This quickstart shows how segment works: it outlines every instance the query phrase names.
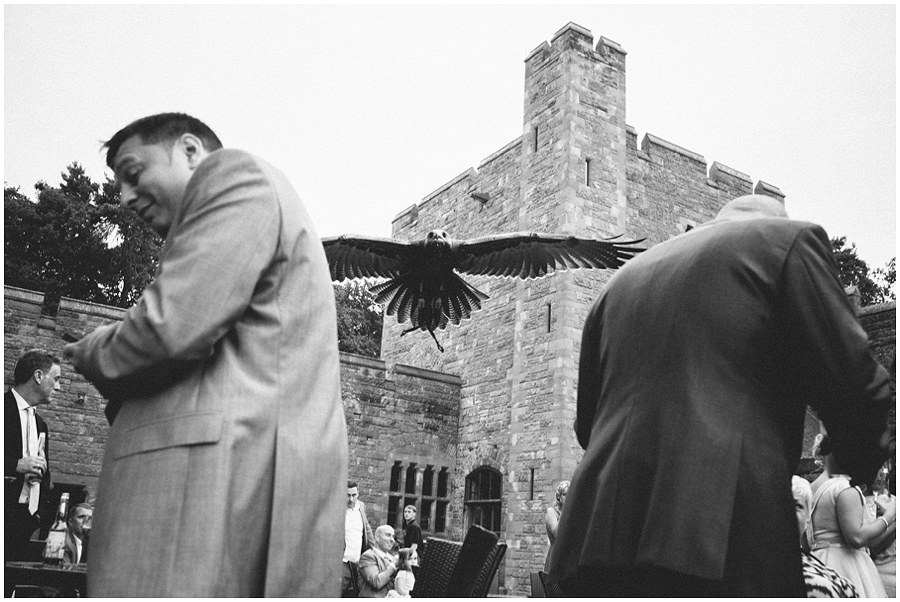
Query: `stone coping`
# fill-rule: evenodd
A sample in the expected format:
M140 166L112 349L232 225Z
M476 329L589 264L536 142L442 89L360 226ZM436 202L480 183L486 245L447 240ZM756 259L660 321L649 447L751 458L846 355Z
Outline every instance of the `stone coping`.
M669 142L651 134L646 133L642 143L642 148L643 148L650 144L662 147L705 164L705 158L701 155Z
M872 314L886 312L896 311L896 301L888 301L859 308L857 313L859 316Z
M119 320L123 318L127 311L126 309L85 301L78 300L65 297L61 297L58 312L63 310L76 312L82 314Z
M783 199L785 196L783 192L777 187L771 184L765 182L761 180L759 180L754 190L755 194L776 195Z
M341 351L339 353L341 363L353 365L384 371L386 370L386 363L382 359Z
M506 145L499 150L493 153L479 163L478 168L480 169L489 163L522 143L522 136L517 137L517 138Z
M455 375L431 370L402 364L394 364L393 371L396 374L400 374L430 380L441 382L452 385L458 386L462 386L463 382L461 377Z
M20 301L22 301L38 305L43 305L44 293L37 292L10 286L4 286L4 297Z
M752 184L752 178L748 175L715 161L714 161L709 171L709 176L715 180L717 175L720 172L748 183Z

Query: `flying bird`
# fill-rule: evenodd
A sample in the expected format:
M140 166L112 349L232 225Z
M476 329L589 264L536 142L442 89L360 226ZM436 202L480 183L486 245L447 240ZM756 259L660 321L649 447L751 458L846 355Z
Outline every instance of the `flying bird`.
M572 236L523 233L497 235L465 240L453 240L445 230L436 229L429 232L421 241L403 242L385 238L344 235L322 239L333 281L367 278L385 278L389 280L368 288L389 316L396 315L399 324L410 322L412 327L402 332L401 336L417 330L428 330L440 350L444 351L434 332L471 317L489 296L466 282L459 274L501 277L536 278L567 268L616 268L645 248L632 247L645 239L614 242L619 236L603 240L583 239Z

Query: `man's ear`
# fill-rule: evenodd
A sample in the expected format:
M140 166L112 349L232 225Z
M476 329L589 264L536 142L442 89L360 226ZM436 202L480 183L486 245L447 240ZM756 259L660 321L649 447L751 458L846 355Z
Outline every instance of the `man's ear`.
M201 140L195 135L188 133L184 133L179 138L176 144L185 155L188 161L188 165L191 170L195 169L208 154Z

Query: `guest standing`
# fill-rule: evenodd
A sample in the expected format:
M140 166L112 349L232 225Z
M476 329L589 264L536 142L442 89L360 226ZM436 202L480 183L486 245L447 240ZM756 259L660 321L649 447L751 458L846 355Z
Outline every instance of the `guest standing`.
M267 162L241 150L224 149L216 134L199 120L180 113L167 113L142 118L121 129L106 143L108 164L121 188L121 204L137 213L165 240L155 278L121 322L102 326L63 350L66 358L109 400L105 410L111 424L98 486L87 580L92 597L317 597L338 596L344 489L347 471L347 434L341 396L334 295L323 247L301 200L287 178Z
M834 457L832 444L828 435L819 435L814 445L813 454L823 465L824 471L812 484L812 501L810 507L810 519L806 529L807 537L812 553L826 565L855 585L861 597L886 598L886 593L877 569L865 548L891 536L895 531L896 511L894 503L875 502L884 512L873 522L866 522L865 517L865 498L859 487L851 485L851 478L846 475Z
M550 559L550 578L572 596L706 596L805 597L789 482L800 457L806 408L811 405L834 438L835 453L850 474L862 482L870 481L889 454L888 412L895 402L888 372L872 357L866 336L841 285L829 238L819 225L788 219L782 203L768 196L750 195L728 202L715 219L659 244L630 260L612 276L588 315L581 343L575 433L585 453L573 476L563 513Z
M803 549L801 544L800 550L805 584L808 598L859 598L855 586L832 569L826 566L817 558ZM809 481L795 474L792 478L792 492L795 502L799 533L804 535L809 519L809 509L812 495Z
M41 350L34 349L22 354L14 369L14 384L5 394L4 444L5 448L5 523L4 527L5 555L6 560L26 560L29 539L34 531L40 527L40 508L49 491L51 480L49 466L49 434L47 424L35 410L38 406L50 403L53 395L60 387L60 361L54 356ZM38 444L43 434L43 448Z
M560 482L556 489L554 503L547 508L545 515L545 527L550 546L545 561L544 572L548 571L549 564L552 547L556 539L559 521L569 487L570 481L566 480Z

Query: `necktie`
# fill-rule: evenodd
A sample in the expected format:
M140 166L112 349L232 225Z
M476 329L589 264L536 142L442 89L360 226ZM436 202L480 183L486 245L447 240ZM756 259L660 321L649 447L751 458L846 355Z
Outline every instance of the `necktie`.
M43 455L39 442L34 416L34 409L30 407L26 411L26 438L25 443L26 451L26 455ZM38 511L40 491L40 481L29 482L29 479L26 477L19 500L20 503L28 503L29 511L32 515Z

